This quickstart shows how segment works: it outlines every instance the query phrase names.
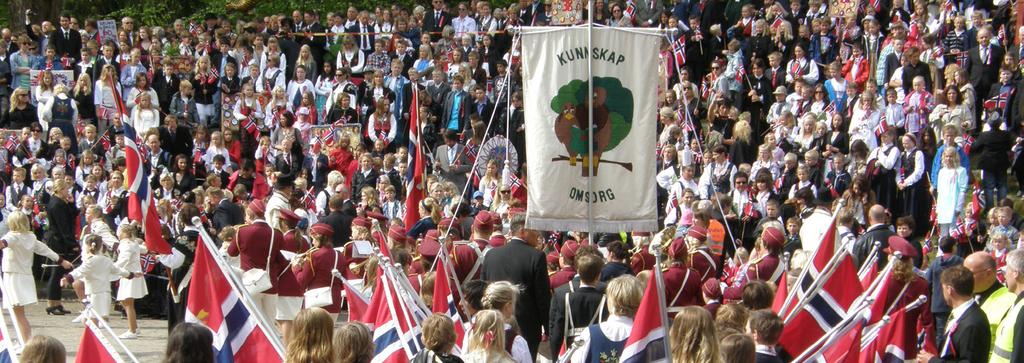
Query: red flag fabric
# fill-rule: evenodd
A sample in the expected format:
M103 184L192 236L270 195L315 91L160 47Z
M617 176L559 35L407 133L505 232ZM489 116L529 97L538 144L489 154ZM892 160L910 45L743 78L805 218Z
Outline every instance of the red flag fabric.
M904 361L908 355L907 353L917 349L915 347L907 347L902 345L907 341L906 334L913 334L913 332L907 332L905 323L906 315L905 310L901 308L890 315L888 323L882 327L874 340L865 344L865 348L862 352L860 362L864 363Z
M456 335L455 345L460 349L465 335L465 327L461 316L458 310L458 302L452 287L456 282L450 276L450 271L454 271L446 251L442 251L438 256L433 295L432 310L436 313L440 313L448 316L454 323L454 327Z
M817 279L825 279L820 288L815 291L810 291L799 305L803 305L799 309L794 311L792 319L786 323L779 343L793 356L797 356L802 353L814 342L841 323L847 316L852 305L863 292L851 256L843 249L831 275L823 274ZM827 244L823 242L822 247Z
M619 361L623 363L656 362L662 362L667 361L667 352L665 352L663 339L666 339L666 328L663 324L663 317L665 313L662 309L659 300L660 294L655 277L649 279L632 328Z
M424 180L425 156L421 149L420 134L421 129L418 109L419 101L418 91L412 92L410 116L410 134L409 157L410 166L407 177L407 193L405 213L403 220L406 226L412 226L420 220L419 209L419 205L424 196Z
M776 312L778 315L782 315L780 311L789 293L788 284L788 279L785 273L780 279L773 300L772 307L772 311Z
M191 281L186 308L186 321L201 324L212 330L214 337L214 353L216 361L225 362L282 362L283 358L270 341L267 334L276 334L276 332L264 332L256 322L255 312L249 310L241 300L241 294L232 287L225 273L225 267L218 265L200 236L196 249L192 276L202 276Z
M118 363L118 360L114 357L117 353L110 350L99 338L95 332L93 324L87 323L82 335L76 356L75 363Z

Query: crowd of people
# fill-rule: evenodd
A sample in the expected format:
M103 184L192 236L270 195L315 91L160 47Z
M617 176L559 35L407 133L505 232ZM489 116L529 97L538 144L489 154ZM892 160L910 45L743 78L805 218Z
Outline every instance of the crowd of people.
M167 362L212 361L209 330L183 321L197 240L205 228L238 271L267 271L271 285L252 293L254 302L284 338L289 362L368 362L373 356L371 331L359 323L334 324L349 307L342 297L344 288L372 294L380 262L397 263L430 306L437 255L450 253L468 332L457 355L453 320L433 315L422 323L423 350L414 362L531 362L571 348L571 361L612 361L621 353L652 271L663 269L672 362L781 362L798 355L777 348L784 320L770 308L781 279L795 280L834 219L838 246L851 252L858 268L891 265L903 291L885 296L890 312L926 295L929 303L916 307L907 329L924 331L938 352L906 352L908 359L1024 362L1019 295L1024 291L1024 218L1015 208L1008 175L1024 186L1024 92L1024 30L1013 1L866 1L849 10L821 0L598 0L579 17L607 27L651 27L665 30L659 65L656 161L659 223L677 228L674 240L662 246L645 232L536 231L526 228L526 146L521 61L516 28L551 24L552 3L526 0L498 8L486 0L454 3L436 0L410 9L398 5L232 19L208 13L203 20L144 25L129 17L118 20L115 36L105 38L95 19L26 17L0 34L0 127L6 129L0 155L4 304L10 304L27 356L64 355L53 338L34 337L24 307L37 302L36 283L45 284L46 314L70 314L62 301L67 286L100 317L122 310L130 324L122 339L157 333L138 330L137 315L168 320ZM141 147L149 186L171 254L149 251L140 223L130 220L125 145ZM479 153L486 140L503 135L520 156L515 162ZM407 204L416 154L427 160L422 202ZM328 304L311 304L309 290L330 289ZM373 243L386 244L392 257L384 262L371 252ZM664 265L656 266L653 248L666 254ZM135 129L138 139L126 140L125 128Z

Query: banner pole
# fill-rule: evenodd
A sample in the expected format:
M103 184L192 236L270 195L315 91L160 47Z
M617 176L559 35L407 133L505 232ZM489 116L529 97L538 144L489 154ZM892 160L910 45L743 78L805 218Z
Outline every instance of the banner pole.
M593 191L594 165L594 145L593 140L594 134L593 130L594 124L593 116L594 112L593 59L593 18L594 0L588 0L587 44L588 55L587 60L588 82L588 94L586 99L588 114L588 140L587 144L588 150L586 166L588 171L587 186L587 197L583 199L587 202L587 219L588 237L592 243L595 241L593 237L594 232L593 209L593 204L589 199Z

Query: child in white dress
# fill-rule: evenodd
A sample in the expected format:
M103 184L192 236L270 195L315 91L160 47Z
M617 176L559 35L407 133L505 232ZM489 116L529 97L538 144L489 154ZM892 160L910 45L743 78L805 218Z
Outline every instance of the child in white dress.
M143 241L138 238L138 227L133 223L121 225L118 235L120 242L117 248L118 253L115 265L119 268L138 275L142 276L141 255L147 254L148 250ZM134 300L143 298L148 294L148 290L145 279L141 278L135 279L130 279L120 278L116 299L124 306L128 321L128 331L121 335L121 338L132 339L138 337L138 330Z
M83 255L81 265L76 268L68 275L63 278L61 282L62 287L69 285L76 280L84 281L85 292L93 310L98 317L107 317L111 310L111 296L110 282L117 276L132 278L142 275L129 272L115 265L109 256L105 256L102 238L95 235L90 235L85 238L84 245L89 253Z
M37 240L31 229L28 218L22 211L14 211L7 216L6 221L9 231L0 238L0 250L3 250L2 266L3 278L3 301L4 307L12 307L14 319L19 328L22 341L27 341L31 336L31 328L25 314L25 306L37 303L37 293L32 271L33 254L38 254L56 262L66 269L72 269L72 264L62 258L43 243Z

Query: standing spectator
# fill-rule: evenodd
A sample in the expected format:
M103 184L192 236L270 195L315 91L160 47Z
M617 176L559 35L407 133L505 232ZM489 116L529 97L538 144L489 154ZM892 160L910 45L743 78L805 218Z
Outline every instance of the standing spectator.
M81 249L75 237L74 224L68 222L75 220L79 214L74 202L74 197L72 193L72 185L63 179L56 179L48 191L51 195L46 211L48 226L44 234L47 245L65 260L73 260L78 256ZM61 304L62 296L60 280L69 271L62 266L53 266L50 272L50 279L47 286L48 312L62 315L70 313Z
M633 276L621 276L612 280L608 285L606 292L608 308L610 315L606 321L593 324L581 331L579 337L584 343L572 356L570 361L574 363L591 362L600 357L613 355L617 352L621 352L633 326L633 321L643 297L643 288L639 280Z
M981 133L971 147L971 155L978 158L978 167L981 171L982 180L985 196L985 205L991 207L997 201L1007 197L1007 171L1010 165L1010 161L1008 156L1014 141L1010 132L1000 129L1001 118L994 117L987 120L987 130Z
M974 281L970 270L961 266L955 266L943 271L941 275L941 286L943 298L952 308L944 343L938 347L939 351L938 356L922 350L918 355L919 361L935 362L942 361L957 361L984 362L989 356L991 344L991 334L986 317L973 298Z
M525 225L526 219L523 213L515 213L510 218L510 229L512 237L504 246L490 250L485 260L482 279L489 281L507 281L524 287L521 295L516 303L516 316L522 335L528 344L531 357L536 357L541 339L541 327L547 325L550 300L550 286L547 274L545 254L535 248L541 241L539 232L527 229Z

